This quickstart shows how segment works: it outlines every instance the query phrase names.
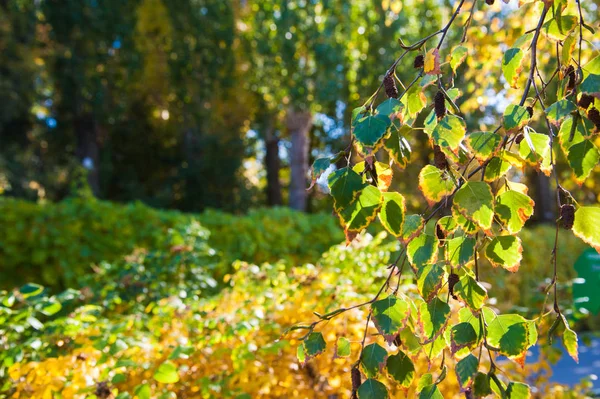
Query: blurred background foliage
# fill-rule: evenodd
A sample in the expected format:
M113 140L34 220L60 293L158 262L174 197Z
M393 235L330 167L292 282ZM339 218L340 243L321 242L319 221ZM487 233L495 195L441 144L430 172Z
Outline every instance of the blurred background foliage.
M361 302L379 285L395 243L375 228L351 247L335 246L344 238L320 184L306 195L308 165L318 156L334 154L347 146L351 110L369 98L400 51L399 38L409 44L437 30L451 12L453 2L445 0L129 0L0 0L0 291L0 398L101 397L105 385L116 398L228 397L320 397L348 394L350 360L322 356L304 368L298 368L295 340L278 340L288 325L312 319L314 310L324 311ZM514 4L486 6L480 0L466 44L469 54L454 80L469 130L493 130L512 92L501 76L502 41L508 47L529 29L526 6L517 15ZM520 273L512 274L482 265L494 287L488 287L492 306L534 317L544 304L554 229L538 222L553 221L556 215L547 177L534 173L510 178L527 184L537 205L535 218L521 236L525 250ZM560 293L567 314L580 332L600 329L599 317L584 318L572 305L571 284L576 275L572 265L585 246L570 234L563 234L558 253ZM433 158L425 133L409 137L415 162L394 177L393 186L406 195L409 212L423 212L424 201L415 183L418 171ZM589 383L568 389L548 383L553 347L521 371L544 398L582 397ZM578 188L564 159L556 159L561 181L582 202L597 202L598 171ZM342 332L358 341L366 314L358 310L328 324L324 333L329 342ZM544 59L553 49L541 43L539 68L546 77L556 68ZM598 0L582 2L584 15L597 26ZM406 85L415 75L408 57L396 71ZM448 375L444 392L459 395L456 378ZM180 383L163 383L161 374L171 378L173 364ZM416 290L410 274L402 278L407 293ZM452 29L446 43L458 42L463 31ZM306 157L296 155L299 145L307 147ZM310 211L300 214L282 205ZM462 13L458 25L464 25L467 13ZM424 360L418 370L428 369Z

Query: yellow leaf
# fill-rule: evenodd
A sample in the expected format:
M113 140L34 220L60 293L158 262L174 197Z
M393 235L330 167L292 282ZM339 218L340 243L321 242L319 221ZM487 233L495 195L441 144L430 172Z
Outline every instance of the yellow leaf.
M436 75L441 73L439 55L439 49L435 48L429 51L428 51L425 57L424 64L424 73L429 74Z

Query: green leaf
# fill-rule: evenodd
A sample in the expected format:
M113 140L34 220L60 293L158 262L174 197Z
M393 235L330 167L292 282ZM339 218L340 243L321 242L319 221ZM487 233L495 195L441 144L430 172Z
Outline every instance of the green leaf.
M522 316L515 314L505 314L496 316L492 313L485 317L488 324L487 335L488 343L493 347L498 348L500 353L514 360L523 366L527 349L536 343L537 337L537 331L534 323L526 320ZM495 316L491 321L489 320L491 315Z
M354 108L352 112L352 126L355 126L358 121L365 118L366 108L363 106L355 108Z
M436 237L429 235L423 233L410 242L407 247L407 256L410 263L417 268L421 268L429 264L434 263L437 257L439 241Z
M600 74L589 74L583 81L579 87L582 93L585 93L600 98Z
M366 185L361 176L350 168L342 168L331 173L328 179L328 183L334 202L334 210L339 213L344 208L348 207L359 194Z
M459 213L479 226L485 231L489 232L492 226L494 211L493 197L490 186L484 182L467 182L457 191L454 197L453 206Z
M571 114L572 112L577 110L577 106L571 101L564 99L556 102L548 107L545 111L547 115L548 120L555 125L559 126L562 120Z
M471 262L474 254L474 249L476 242L474 238L463 236L447 239L445 245L446 249L445 253L446 259L452 267L459 267Z
M376 187L368 185L360 192L358 197L350 204L339 212L340 219L345 229L347 235L353 232L359 232L370 224L376 217L382 203L382 195L378 188Z
M487 165L485 169L484 176L484 181L488 182L492 182L504 176L512 166L511 163L505 160L500 157L493 157Z
M492 391L490 387L490 379L488 375L480 372L477 372L474 378L473 389L473 393L476 398L485 397L492 394Z
M547 135L533 132L528 132L525 139L519 145L519 154L529 164L538 168L547 175L552 171L551 163L550 140Z
M467 274L461 278L454 288L455 294L459 296L471 309L476 311L482 308L487 297L487 292L485 288L474 279L474 278Z
M431 300L437 293L440 290L444 279L445 271L441 264L432 264L430 265L425 265L417 271L417 286L421 295L425 301Z
M369 116L358 122L355 127L353 132L356 139L362 146L371 147L375 147L384 136L391 122L387 116L379 114L374 116Z
M384 146L387 151L398 167L403 168L407 166L410 159L411 149L409 142L404 137L412 134L412 128L408 125L403 125L399 131L393 131L390 135L384 142Z
M499 195L496 199L495 211L499 219L510 234L516 234L522 229L526 221L532 216L534 208L534 202L529 196L513 190L509 190Z
M600 160L600 155L598 149L591 140L584 140L581 142L573 145L568 149L567 159L571 168L573 169L575 180L581 185L589 176Z
M372 379L368 379L358 388L357 393L359 399L388 399L388 392L386 386L382 383L376 380Z
M195 349L194 347L190 346L177 346L169 356L168 358L169 360L180 359L178 358L184 359L188 359L190 355L194 353Z
M350 342L347 338L343 337L339 337L336 344L336 356L339 357L347 357L351 355L351 347Z
M581 207L576 210L574 224L572 230L574 234L588 244L595 248L600 254L600 229L597 227L600 226L600 207Z
M470 134L466 138L466 144L478 161L483 162L490 158L498 149L503 138L499 134L491 132L475 132Z
M504 53L502 63L502 69L504 76L506 80L512 88L518 88L517 81L518 83L518 78L522 70L522 61L524 57L524 52L519 48L510 48Z
M306 358L306 354L303 343L301 343L297 348L297 353L296 353L298 361L302 364L305 364L307 360Z
M42 293L44 289L44 287L40 285L32 283L28 283L21 287L19 291L23 298L26 299L36 296Z
M525 384L517 382L510 382L508 386L506 391L508 399L527 399L531 398L530 387Z
M557 20L557 18L553 18L542 25L542 31L549 39L556 41L560 41L564 40L569 33L578 25L578 20L576 16L572 15L566 15L564 16L559 16Z
M464 233L471 235L475 234L477 232L478 226L474 223L466 218L455 209L457 208L453 208L452 210L453 218L455 218L457 224Z
M457 379L462 389L469 387L473 383L474 377L477 372L479 364L478 359L473 354L469 354L468 356L462 359L457 363L455 368L457 376Z
M423 389L419 394L419 399L443 399L443 396L439 390L438 386L436 385L428 385L423 388Z
M522 247L520 238L512 235L508 235L504 236L497 236L487 245L485 253L486 257L494 267L501 267L512 272L516 272L519 268L522 257Z
M466 322L462 322L452 327L450 335L451 339L451 351L453 354L461 349L466 347L470 347L477 343L478 335L471 323Z
M44 304L40 310L41 313L47 316L51 316L57 313L62 309L62 305L58 302L54 301L49 301L45 303Z
M319 158L314 161L312 166L311 171L312 180L310 188L312 188L317 179L328 169L331 163L331 158L327 157L323 158Z
M461 118L450 114L441 119L433 130L432 134L432 138L435 144L439 145L441 147L446 147L450 149L455 153L457 152L460 144L466 133L466 122Z
M450 313L450 308L448 304L437 297L434 297L430 302L421 304L420 311L421 320L423 331L428 339L427 341L434 339L441 334L443 329L448 321L448 317Z
M530 117L528 112L526 108L518 105L510 104L506 109L504 113L503 123L505 129L508 133L515 132L519 130L529 122Z
M404 223L402 229L402 239L406 242L411 240L420 233L424 226L424 222L423 218L419 215L414 214L412 215L406 215Z
M387 116L391 120L396 119L397 115L401 113L404 107L402 103L398 100L394 98L389 98L381 103L377 108L377 113L383 115Z
M419 174L419 188L429 203L432 204L440 201L453 192L456 186L455 181L448 170L442 170L432 165L426 165Z
M405 301L398 298L392 295L391 295L386 298L376 301L371 305L373 321L378 330L390 344L393 341L395 337L406 325L407 320L410 314L409 304Z
M454 48L451 54L450 67L451 65L452 70L456 72L458 67L463 63L466 58L468 54L468 49L464 46L461 45Z
M572 130L573 121L573 117L569 116L562 123L558 133L558 137L562 149L566 156L570 147L585 140L593 128L593 125L586 119L577 118L578 122L576 127Z
M415 376L415 368L413 362L404 352L400 351L396 354L388 357L387 362L387 370L390 376L404 388L409 388L413 381Z
M577 333L570 329L568 324L565 319L565 330L563 333L563 344L567 350L569 354L577 363L579 362L578 355L578 338Z
M433 377L431 373L425 373L420 377L418 382L416 392L421 392L426 386L433 385Z
M303 341L303 345L305 356L305 362L316 356L322 353L326 348L326 343L321 332L311 332Z
M170 361L164 361L158 368L154 374L154 379L161 383L168 384L175 383L179 381L179 375L177 365Z
M400 237L402 234L404 222L405 210L405 200L403 196L396 192L385 192L383 195L383 201L381 209L379 213L379 218L382 224L387 231L396 237Z
M437 225L441 228L446 235L453 233L458 227L458 225L455 219L451 216L443 216L437 221Z
M407 108L409 115L413 118L426 106L427 100L425 96L422 91L422 87L420 85L421 79L420 77L413 85L405 94Z
M379 372L385 364L388 355L386 350L377 343L374 343L364 347L361 357L360 361L366 376L370 378L376 377Z
M139 399L150 399L151 397L151 391L150 386L146 383L147 384L142 384L135 387L134 392L134 396L135 394L138 398Z

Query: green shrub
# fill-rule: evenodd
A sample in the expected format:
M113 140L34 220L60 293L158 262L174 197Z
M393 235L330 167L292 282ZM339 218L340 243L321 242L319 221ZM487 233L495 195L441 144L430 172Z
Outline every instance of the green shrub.
M227 266L239 259L254 263L273 262L283 259L295 264L316 261L324 251L344 238L335 218L324 215L307 215L283 208L256 210L245 216L236 216L217 211L209 211L201 215L185 214L174 211L155 210L140 203L134 203L125 205L91 199L75 198L58 203L37 204L20 200L0 198L0 287L9 288L31 281L54 287L77 286L79 279L91 272L90 266L103 261L112 262L131 252L136 248L162 249L169 244L168 231L173 228L185 228L197 219L210 230L209 245L219 251L220 261ZM227 270L222 267L216 277L221 277Z
M75 198L56 204L37 204L24 201L2 198L0 202L0 261L2 267L2 287L11 287L27 281L33 281L52 286L62 285L71 286L76 281L77 277L90 272L90 264L105 260L111 261L117 259L130 252L137 247L156 247L164 244L169 229L179 224L188 222L189 218L178 212L154 210L140 203L121 205L91 199Z

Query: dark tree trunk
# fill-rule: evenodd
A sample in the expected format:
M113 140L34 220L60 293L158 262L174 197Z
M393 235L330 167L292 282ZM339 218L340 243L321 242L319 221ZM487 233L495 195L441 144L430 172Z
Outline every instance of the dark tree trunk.
M77 143L76 155L82 164L88 171L88 183L94 195L98 196L100 191L99 166L99 150L97 130L93 117L90 113L86 113L76 118L74 125Z
M279 176L281 165L279 154L279 139L276 135L272 122L270 120L265 128L265 146L266 150L265 157L265 166L267 174L267 188L266 186L267 204L270 206L278 206L282 205L282 200L281 185Z
M308 180L307 182L308 164L309 132L312 126L312 114L307 111L297 111L290 109L287 114L286 124L291 137L291 150L290 159L291 177L289 193L289 205L293 210L306 211Z
M535 219L539 222L553 222L556 218L555 201L555 197L552 192L551 187L550 178L539 172L532 172L529 176L529 180L534 189L534 193L533 198L535 202Z

